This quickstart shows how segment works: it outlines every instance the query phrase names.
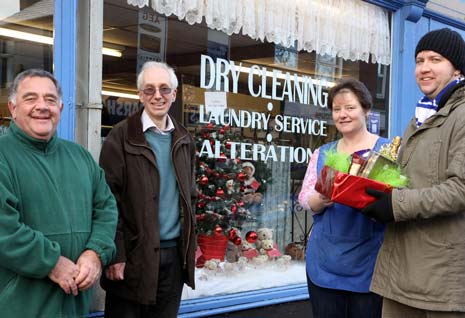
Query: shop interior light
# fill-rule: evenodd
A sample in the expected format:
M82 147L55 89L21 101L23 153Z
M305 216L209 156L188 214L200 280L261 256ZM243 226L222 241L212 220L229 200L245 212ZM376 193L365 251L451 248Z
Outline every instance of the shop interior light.
M119 50L114 49L110 48L103 47L102 50L102 54L110 56L118 57L122 57L122 52Z
M120 97L124 98L133 99L139 100L139 95L135 94L122 93L113 91L102 90L102 95L112 96L116 97Z
M53 38L51 37L39 35L31 33L14 30L0 27L0 36L3 36L18 39L35 42L40 43L51 45L53 44ZM122 52L119 50L102 47L102 54L111 56L120 57L122 56Z
M51 37L39 35L31 33L14 30L5 28L0 28L0 36L10 37L13 38L40 43L52 45L53 43L53 38Z

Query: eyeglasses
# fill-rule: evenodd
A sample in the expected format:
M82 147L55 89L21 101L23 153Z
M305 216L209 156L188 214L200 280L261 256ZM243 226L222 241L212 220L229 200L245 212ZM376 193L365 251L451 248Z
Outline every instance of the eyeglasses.
M163 87L156 89L158 88L151 87L149 87L142 90L143 93L148 96L152 96L156 93L157 89L161 95L166 95L170 94L173 90L172 88L168 87Z

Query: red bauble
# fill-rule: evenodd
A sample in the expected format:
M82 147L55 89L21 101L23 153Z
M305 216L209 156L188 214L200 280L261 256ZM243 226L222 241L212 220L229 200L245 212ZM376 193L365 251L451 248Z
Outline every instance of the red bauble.
M239 189L241 191L239 192L244 192L245 190L245 186L241 185Z
M208 123L206 127L210 129L212 129L214 126L214 124L212 123Z
M204 201L199 201L197 204L197 208L200 209L204 208L206 204L206 202Z
M239 207L244 207L245 204L244 201L238 201L237 204Z
M223 231L223 229L218 225L217 224L214 230L214 233L217 235L221 235Z
M242 243L242 239L238 236L236 236L233 240L234 245L241 245Z
M258 237L257 233L254 231L250 231L246 233L246 238L247 242L251 243L255 243Z
M246 178L246 174L242 172L240 172L239 174L238 172L237 178L240 182L244 182Z
M225 142L225 147L228 149L232 148L231 147L231 140L230 142L229 140Z
M223 152L221 152L218 160L221 162L226 162L227 157L226 156Z
M197 221L201 221L205 219L206 216L204 212L203 214L200 214L196 215L196 219Z
M203 132L202 135L203 139L208 139L210 137L210 133L206 132Z
M217 189L216 192L216 196L220 197L224 196L225 193L223 189L221 187Z
M235 229L230 229L228 233L228 236L229 240L233 240L237 237L237 233Z
M238 209L237 205L232 205L231 208L232 213L235 215L236 214Z
M221 128L219 131L220 134L224 134L225 131L224 128Z
M207 176L203 175L200 179L200 184L205 186L206 185L208 184L209 180Z

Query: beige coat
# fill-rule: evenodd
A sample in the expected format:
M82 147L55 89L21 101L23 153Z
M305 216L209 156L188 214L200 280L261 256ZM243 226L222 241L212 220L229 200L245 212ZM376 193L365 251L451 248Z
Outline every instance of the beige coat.
M385 239L378 256L371 286L371 290L383 296L413 307L437 311L465 311L465 87L461 87L454 92L445 105L417 130L414 118L410 123L404 135L398 160L403 170L410 180L409 188L394 190L392 196L393 211L396 222L388 225L385 234Z

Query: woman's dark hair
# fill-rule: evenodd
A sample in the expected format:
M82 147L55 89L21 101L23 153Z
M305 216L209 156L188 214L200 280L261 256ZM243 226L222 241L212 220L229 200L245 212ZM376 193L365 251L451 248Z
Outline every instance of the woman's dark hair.
M356 79L352 78L343 78L333 87L329 90L328 97L328 108L332 111L332 106L335 96L344 91L350 91L356 96L362 107L365 111L369 111L372 107L372 97L369 91L365 85L361 82Z

